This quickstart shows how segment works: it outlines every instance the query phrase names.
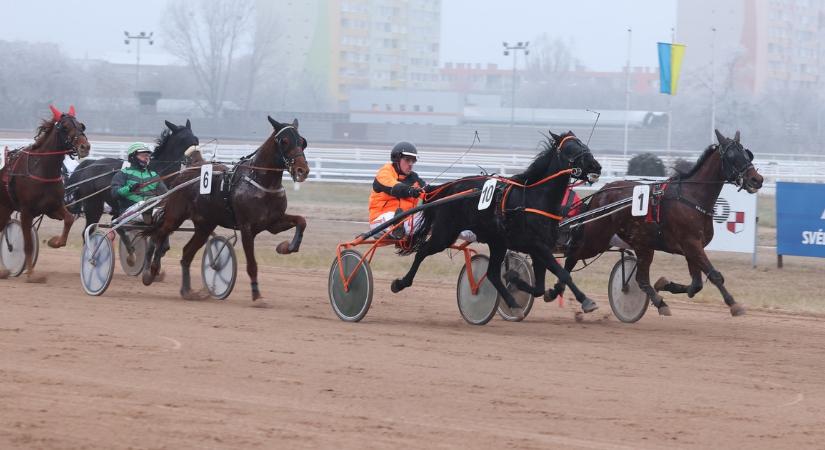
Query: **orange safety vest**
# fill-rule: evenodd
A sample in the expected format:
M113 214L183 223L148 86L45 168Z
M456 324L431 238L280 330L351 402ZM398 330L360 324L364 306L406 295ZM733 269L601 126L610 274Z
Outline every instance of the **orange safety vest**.
M418 202L419 198L399 198L391 195L387 192L377 190L376 188L388 190L394 186L407 178L407 176L397 173L392 163L387 163L378 170L374 182L374 187L369 198L369 221L371 222L382 214L398 209L407 210L416 206ZM412 185L417 187L421 187L417 180Z

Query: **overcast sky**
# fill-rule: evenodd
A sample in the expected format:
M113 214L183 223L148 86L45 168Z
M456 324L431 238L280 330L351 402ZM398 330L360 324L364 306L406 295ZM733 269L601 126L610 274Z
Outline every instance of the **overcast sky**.
M546 32L550 37L559 37L570 43L577 58L590 68L598 70L619 70L624 66L627 55L627 28L632 27L632 66L657 66L655 42L668 40L675 21L675 0L446 0L442 0L442 20L441 61L482 63L493 62L511 68L512 58L503 57L501 50L502 41L529 41ZM163 50L160 23L166 0L144 0L128 2L116 0L0 0L3 19L0 28L0 40L60 41L65 51L75 58L99 58L122 62L132 62L135 56L123 42L123 32L155 31L159 41L152 47L142 47L141 55L145 63L161 63L173 61Z

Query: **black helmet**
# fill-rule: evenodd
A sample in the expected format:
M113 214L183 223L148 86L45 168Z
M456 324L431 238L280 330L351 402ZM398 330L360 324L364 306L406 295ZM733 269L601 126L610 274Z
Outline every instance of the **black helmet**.
M391 161L396 163L400 160L402 156L410 156L417 159L417 151L416 147L412 144L406 141L402 141L395 144L391 151Z

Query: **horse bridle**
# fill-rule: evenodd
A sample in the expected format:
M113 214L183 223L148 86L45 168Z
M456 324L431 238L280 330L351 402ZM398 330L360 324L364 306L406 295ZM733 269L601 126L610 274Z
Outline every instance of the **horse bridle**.
M568 168L572 169L571 176L578 178L582 177L582 169L579 167L573 167L576 162L580 159L586 154L590 152L587 146L582 143L579 138L574 135L570 135L565 137L561 140L557 146L557 151L558 149L560 159L565 159L568 163ZM569 139L574 139L580 143L582 148L577 154L570 158L566 157L562 158L562 145Z
M85 133L81 130L81 126L75 117L67 114L63 114L58 121L56 121L54 126L58 133L58 137L63 148L60 150L65 150L65 153L71 156L71 157L78 156L77 142L80 137L81 136L85 137ZM66 128L62 123L64 118L69 118L73 123L77 132L73 139L70 139Z
M276 144L278 147L279 154L284 164L284 168L291 174L295 161L298 157L305 157L304 152L304 148L301 141L305 139L300 135L295 127L291 125L285 126L275 134ZM279 135L289 129L294 130L297 137L295 145L299 150L298 154L290 158L287 157L284 151L281 147L281 142L277 139Z
M722 164L723 176L725 176L725 181L733 183L741 189L744 188L745 181L745 175L748 170L753 167L752 160L752 153L750 158L742 145L733 140L728 140L728 142L718 145L718 150ZM742 149L742 153L745 154L748 163L741 168L736 167L733 162L728 162L724 156L737 145Z

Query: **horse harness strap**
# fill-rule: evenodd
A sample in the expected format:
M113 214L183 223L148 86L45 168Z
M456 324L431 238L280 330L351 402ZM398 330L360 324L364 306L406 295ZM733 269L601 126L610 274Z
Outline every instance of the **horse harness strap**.
M705 208L686 198L682 196L681 191L682 183L677 181L677 193L676 199L700 212L706 216L713 217L713 211L709 211Z
M278 195L283 196L285 192L285 189L282 185L277 188L273 189L264 187L247 175L243 175L243 179L251 184L255 187L264 192Z

